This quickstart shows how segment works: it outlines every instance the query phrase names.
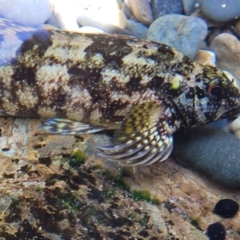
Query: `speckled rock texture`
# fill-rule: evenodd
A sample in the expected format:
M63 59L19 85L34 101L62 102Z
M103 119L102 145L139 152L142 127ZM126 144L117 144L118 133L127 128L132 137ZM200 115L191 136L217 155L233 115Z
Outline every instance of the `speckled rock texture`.
M240 203L240 195L238 191L229 191L214 183L196 172L182 167L170 159L162 163L158 162L150 166L142 166L134 170L130 167L122 168L97 156L98 151L96 145L108 144L109 136L102 134L73 136L41 135L38 129L41 120L0 118L1 126L0 179L0 211L2 218L0 226L0 237L7 239L46 239L115 239L119 236L123 239L179 239L206 240L205 231L210 223L222 222L226 229L228 239L240 239L238 234L240 217L239 213L232 219L223 220L218 216L212 213L215 203L222 198L230 198Z
M200 6L201 10L206 17L214 21L219 22L227 22L227 21L235 19L240 16L240 5L238 0L200 0Z
M202 20L198 18L194 17L189 17L181 15L175 14L170 14L159 18L152 23L149 28L147 35L148 39L169 45L193 59L194 59L198 51L202 41L204 40L207 34L207 27L206 23Z

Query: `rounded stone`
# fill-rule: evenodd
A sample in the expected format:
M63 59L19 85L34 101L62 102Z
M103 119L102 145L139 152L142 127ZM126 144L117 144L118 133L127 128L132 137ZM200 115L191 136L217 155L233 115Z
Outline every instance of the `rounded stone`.
M47 22L47 23L52 25L60 29L71 31L77 31L79 27L77 23L77 16L79 9L78 5L76 1L77 0L70 0L66 2L65 0L52 0L53 11L53 15L52 16Z
M227 70L237 77L239 80L240 78L240 67L239 69L240 61L240 57L239 59L240 51L240 43L238 39L234 36L228 33L223 33L218 35L218 36L214 38L210 45L210 49L214 51L216 53L217 57L217 61L216 63L218 67L222 69Z
M100 29L94 27L88 26L83 26L85 27L80 27L78 31L78 32L85 33L104 33L104 31Z
M152 12L150 4L148 0L129 0L129 3L134 16L138 21L144 24L149 25L153 22L153 19Z
M213 210L214 213L222 217L227 218L231 218L235 216L239 209L239 204L235 201L231 199L221 199L221 200L217 202Z
M240 117L237 118L229 124L229 127L232 132L235 133L235 132L240 130Z
M117 0L91 0L87 1L83 0L81 1L80 2L80 9L77 16L78 20L80 19L85 22L89 19L93 20L97 23L106 24L112 25L123 29L126 27L127 23L127 19L123 12L119 3ZM89 26L95 27L99 28L98 27L98 26L89 25ZM85 24L80 24L83 26L88 26L88 25Z
M77 19L78 24L81 26L89 26L100 29L106 33L112 33L126 35L132 36L133 35L131 32L113 25L111 24L100 21L94 20L96 19L90 16L79 16Z
M201 10L205 16L211 20L219 22L226 22L236 18L240 16L240 7L239 0L201 0L200 2L200 6Z
M123 12L123 11L117 9L113 9L109 10L108 8L103 8L97 12L94 17L95 20L104 23L113 25L123 29L126 27L127 23L127 19Z
M151 3L153 14L154 19L156 19L162 16L170 14L179 14L183 13L183 5L182 1L176 0L170 0L172 1L166 0L152 0Z
M208 65L215 66L216 64L215 65L216 61L216 57L215 55L212 51L200 50L199 50L195 59L196 62L202 65Z
M34 27L44 23L51 17L52 13L52 8L50 3L49 0L0 0L0 13L1 17L3 17L18 23L29 26L33 26Z
M233 135L225 132L221 130L208 126L202 126L194 128L186 129L180 129L174 136L174 143L173 156L178 162L187 167L192 168L208 178L224 187L236 189L240 189L240 140Z
M128 20L127 23L126 30L128 30L133 33L133 35L139 38L145 38L147 37L147 33L148 29L144 24L137 22L136 22L132 20Z
M155 41L169 45L173 47L187 56L194 59L200 47L202 42L205 38L207 34L207 27L206 23L202 20L198 18L194 17L190 17L176 14L169 14L171 15L166 15L155 20L150 26L148 30L147 37L150 40Z
M215 222L217 223L210 224L207 229L206 234L209 238L209 240L225 240L226 235L226 231L224 225L219 222Z
M189 15L194 12L195 8L195 6L197 2L196 0L183 0L183 5L185 14L188 15Z

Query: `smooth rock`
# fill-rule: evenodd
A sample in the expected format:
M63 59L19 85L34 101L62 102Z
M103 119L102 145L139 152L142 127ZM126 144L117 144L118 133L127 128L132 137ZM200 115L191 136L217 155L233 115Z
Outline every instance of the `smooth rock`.
M171 14L159 18L152 23L149 28L147 35L148 39L169 45L193 59L194 59L200 47L201 43L205 38L207 34L207 27L206 23L202 20L198 18L185 16L175 14Z
M201 50L199 50L195 59L196 62L203 65L207 65L216 66L216 58L215 54L211 51Z
M195 56L195 61L200 64L205 65L217 66L216 65L216 57L214 53L210 51L203 50L199 50L196 57Z
M127 19L123 12L119 3L119 1L115 0L100 0L102 1L96 0L88 0L90 1L81 0L79 4L81 9L78 14L78 15L82 20L84 17L93 19L97 22L100 22L104 24L108 24L116 26L120 28L124 29L127 23Z
M211 42L210 47L210 49L214 51L216 53L217 57L217 61L216 63L218 67L222 69L227 70L237 77L239 80L240 78L240 67L239 69L240 63L240 57L239 59L240 53L240 43L236 37L230 34L226 33L223 33L219 35Z
M239 0L200 0L200 6L201 10L205 16L211 20L219 22L226 22L236 18L240 16L240 7Z
M94 17L95 20L98 21L116 26L123 29L126 27L127 23L127 19L123 12L123 11L117 9L113 9L109 10L108 8L102 8L102 9L98 11Z
M166 0L152 0L151 3L153 14L154 19L156 19L162 16L169 14L181 14L183 11L183 5L182 1L176 0L170 0L172 1Z
M153 17L151 8L150 4L148 0L129 0L129 3L134 16L138 21L144 24L149 25L153 22Z
M127 18L130 18L132 15L131 9L128 7L126 3L123 3L122 8L123 12Z
M128 30L133 33L133 35L139 38L144 38L144 40L147 36L147 33L148 29L144 24L137 22L136 22L132 20L128 20L127 23L126 30Z
M18 23L26 25L35 27L46 22L51 16L52 14L52 8L50 3L49 0L0 0L0 13L1 17L3 17Z
M60 29L71 31L78 31L79 25L78 27L77 20L77 16L80 8L76 0L71 0L67 1L63 0L52 0L51 3L52 3L53 11L53 15L47 22L47 23L56 27Z
M189 129L183 129L179 131L175 134L175 139L173 153L174 158L186 166L198 171L202 174L206 176L215 182L225 187L229 188L233 188L240 189L240 140L233 135L217 129L207 126L200 127Z
M131 32L113 25L111 24L100 21L98 21L93 18L89 16L79 16L77 19L78 24L81 26L89 26L100 29L101 30L107 33L112 33L126 35L132 36L133 34Z
M78 32L87 33L106 33L104 31L98 28L93 27L89 26L83 26L85 27L80 27L78 30Z
M186 15L189 15L194 12L195 8L195 4L198 2L195 0L183 0L183 5L184 11Z
M236 137L240 139L240 117L237 118L232 121L229 121L228 125L229 129Z
M240 35L240 20L238 20L235 25L236 30L238 35Z

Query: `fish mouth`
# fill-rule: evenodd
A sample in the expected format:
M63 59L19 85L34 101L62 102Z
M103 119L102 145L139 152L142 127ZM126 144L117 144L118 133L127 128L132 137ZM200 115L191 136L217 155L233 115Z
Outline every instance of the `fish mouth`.
M227 112L224 113L221 117L221 119L228 118L236 118L240 116L240 108L236 108L238 109L231 110Z

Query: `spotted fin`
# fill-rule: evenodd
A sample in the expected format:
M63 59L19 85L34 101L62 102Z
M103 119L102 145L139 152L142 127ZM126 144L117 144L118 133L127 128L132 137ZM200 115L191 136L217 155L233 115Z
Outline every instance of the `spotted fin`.
M57 118L52 118L43 123L40 127L39 125L39 129L47 133L58 134L74 135L78 134L82 134L93 133L98 132L103 130L103 128L96 126L94 126L76 121L71 120L67 119Z
M159 105L155 103L144 103L134 107L122 122L120 129L115 132L114 140L113 141L114 145L110 146L103 146L98 148L102 151L99 156L105 157L109 160L118 161L122 165L142 165L140 164L149 165L158 160L163 161L170 155L173 145L172 135L173 129L168 125L169 116L171 119L171 114L169 114L169 108L163 104Z

